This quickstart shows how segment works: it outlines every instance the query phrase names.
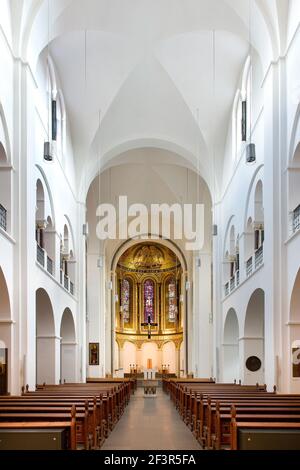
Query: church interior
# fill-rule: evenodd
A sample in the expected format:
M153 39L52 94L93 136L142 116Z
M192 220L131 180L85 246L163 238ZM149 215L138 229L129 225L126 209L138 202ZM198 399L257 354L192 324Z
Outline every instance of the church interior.
M300 449L300 0L0 0L0 449L58 449L249 450Z

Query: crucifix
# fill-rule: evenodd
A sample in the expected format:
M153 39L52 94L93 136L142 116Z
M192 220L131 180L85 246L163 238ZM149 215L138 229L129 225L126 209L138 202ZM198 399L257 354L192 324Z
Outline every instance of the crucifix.
M151 320L151 316L149 313L148 318L148 319L147 323L141 323L141 326L146 327L148 327L148 339L151 339L151 328L153 327L157 327L158 325L158 323L152 323Z

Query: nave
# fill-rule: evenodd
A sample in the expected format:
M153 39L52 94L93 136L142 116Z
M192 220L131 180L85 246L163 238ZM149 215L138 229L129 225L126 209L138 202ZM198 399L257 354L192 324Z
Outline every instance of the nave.
M144 398L143 392L143 388L138 388L135 394L131 399L129 405L113 431L103 445L102 450L106 451L115 450L201 450L201 447L196 440L193 435L181 420L168 395L164 394L162 389L157 389L157 398Z

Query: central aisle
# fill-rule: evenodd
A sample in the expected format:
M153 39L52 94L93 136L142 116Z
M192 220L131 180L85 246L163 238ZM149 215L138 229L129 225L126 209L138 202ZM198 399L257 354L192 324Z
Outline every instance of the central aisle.
M130 403L121 419L117 424L113 431L103 445L102 450L201 450L200 446L194 437L192 433L183 422L167 395L159 388L158 393L156 398L143 398L143 389L139 388L131 398Z

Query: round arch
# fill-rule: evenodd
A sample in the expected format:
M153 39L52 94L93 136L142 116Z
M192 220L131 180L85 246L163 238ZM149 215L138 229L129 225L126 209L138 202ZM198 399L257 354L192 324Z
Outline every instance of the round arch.
M1 267L0 268L0 361L1 365L0 378L0 395L5 395L11 390L11 370L12 354L11 350L12 346L12 334L11 313L11 307L9 293L7 283Z
M37 384L47 383L48 384L55 384L57 381L57 364L58 354L59 338L56 337L55 321L52 303L48 294L42 287L36 290L36 380Z
M137 350L136 346L133 342L129 341L125 341L122 348L120 344L118 342L119 350L119 368L123 368L124 373L130 373L132 369L132 365L136 365L137 363ZM123 360L123 364L122 361L121 356L122 354Z
M45 200L48 199L47 202L48 207L47 210L48 214L51 218L53 227L55 228L56 226L56 220L54 207L54 203L50 186L45 173L41 166L37 164L36 165L37 170L36 175L36 181L40 180L41 183L43 188Z
M290 138L290 145L288 155L288 166L293 164L294 162L295 164L295 155L296 157L297 163L300 163L300 158L297 156L300 155L299 149L297 153L297 151L299 142L300 142L300 104L298 104L297 110L296 110Z
M121 243L118 248L114 251L110 265L108 267L109 271L113 276L117 271L117 266L119 260L125 252L136 245L149 242L166 247L176 256L181 266L181 270L182 276L181 283L186 274L188 267L185 257L180 248L171 240L167 240L162 238L152 240L149 234L142 240L137 240L131 239ZM188 296L188 290L181 284L182 299L181 301L183 306L181 311L180 322L181 327L184 326L184 330L177 334L176 340L179 341L180 337L185 346L183 351L179 352L175 349L174 358L172 364L175 373L179 374L180 368L180 362L185 365L187 364L188 352L187 348L188 342L188 335L187 318L188 304L187 300ZM116 295L119 300L119 296L116 292L116 287L113 289L114 282L112 282L110 292L111 318L112 323L111 330L111 349L113 352L111 359L111 366L112 370L116 367L117 359L115 356L117 350L114 348L115 340L115 332L118 321L116 319ZM145 280L152 280L156 283L157 281L154 274L144 272L140 278L140 295L144 303L144 292L143 288ZM143 353L138 349L137 356L137 360L139 367L147 367ZM161 368L162 362L162 350L160 347L159 353L155 355L155 367ZM124 363L120 359L121 355L124 356L123 345L119 343L119 365ZM145 339L141 338L138 342L143 349L145 344L149 344L146 335ZM157 305L159 294L159 290L155 289L154 299L155 305ZM156 323L159 318L155 318ZM160 294L163 295L163 289ZM166 281L167 277L165 277L164 282ZM162 302L166 301L162 298ZM148 357L150 360L152 357Z
M11 161L11 148L10 144L9 133L4 111L4 110L2 105L0 101L0 141L2 144L2 151L5 154L1 153L0 159L0 163L2 159L1 157L5 157L6 163L12 162Z
M176 346L174 342L172 341L168 341L163 344L162 349L162 363L161 365L166 367L166 371L167 369L169 373L178 375L178 371L176 369Z
M1 214L0 225L1 229L11 234L12 224L12 216L11 212L12 208L12 186L13 174L12 169L10 165L11 160L10 151L9 135L3 109L0 102L0 165L1 169L0 174L0 192Z
M223 381L232 383L235 380L239 380L239 324L238 319L236 311L231 307L227 313L224 326L223 339Z
M62 383L72 383L76 382L76 358L77 354L76 331L74 319L72 312L69 308L66 308L63 313L61 321L60 329L61 345L61 374L60 379Z
M257 167L257 168L252 176L247 195L245 207L244 218L244 229L246 232L249 218L251 215L249 212L250 208L251 198L253 198L253 203L254 201L254 193L256 186L256 181L257 183L260 178L263 182L263 176L262 174L259 178L258 174L259 175L264 167L263 163ZM252 219L254 216L254 214L252 214Z
M254 384L258 383L263 384L265 375L264 370L265 342L265 293L263 289L259 288L252 293L247 306L244 327L243 343L244 357L244 384ZM253 362L256 357L257 368L247 364Z
M153 137L153 138L146 137L138 139L126 141L117 145L112 149L106 152L101 159L102 164L100 170L101 174L108 169L117 165L122 161L122 156L127 152L141 149L150 148L160 150L164 150L173 154L173 165L181 166L189 169L193 171L204 180L211 194L214 187L212 181L210 181L210 171L200 163L196 156L187 149L182 147L174 142ZM90 163L87 174L83 175L80 187L80 197L85 201L90 187L95 178L99 175L99 162L95 160ZM174 160L175 155L177 158Z
M142 240L143 242L150 241L161 244L167 247L172 251L173 251L179 260L184 270L187 271L187 264L186 259L182 251L174 241L165 239L161 236L157 236L157 239L151 240L151 234L145 234L141 236L146 238ZM116 269L119 258L126 252L128 248L130 248L135 245L140 244L141 240L129 239L120 244L118 248L116 249L114 254L112 258L111 267L111 271L115 271Z
M300 388L299 367L298 361L299 357L300 345L300 280L300 269L299 269L294 282L293 289L291 294L289 314L289 321L288 325L289 329L289 344L291 359L289 362L290 366L289 376L290 384L290 393L299 393Z

